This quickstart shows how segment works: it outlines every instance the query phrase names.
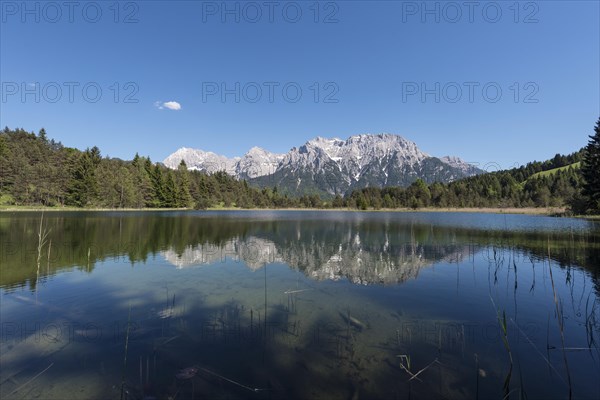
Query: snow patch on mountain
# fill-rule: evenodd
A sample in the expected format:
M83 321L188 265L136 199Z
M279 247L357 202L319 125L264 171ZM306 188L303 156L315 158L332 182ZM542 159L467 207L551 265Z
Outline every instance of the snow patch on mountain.
M184 160L189 170L200 170L208 173L212 173L223 170L229 173L234 173L236 163L240 160L239 157L231 159L221 155L197 149L183 147L167 157L163 162L165 166L173 169L177 169L181 161Z
M460 170L467 174L476 174L478 170L476 166L472 164L466 162L460 158L455 156L445 156L439 158L442 162Z
M269 152L259 147L254 147L247 152L243 157L228 158L224 156L202 150L183 147L167 157L163 162L169 168L176 169L182 160L184 160L189 170L195 170L204 171L208 173L213 173L219 171L224 171L231 175L244 179L252 178L272 174L275 170L283 155Z

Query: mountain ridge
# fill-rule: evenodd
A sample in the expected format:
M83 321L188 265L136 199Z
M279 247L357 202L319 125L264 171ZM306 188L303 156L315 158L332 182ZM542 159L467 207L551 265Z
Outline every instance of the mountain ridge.
M286 153L274 153L257 146L253 147L241 157L230 158L208 151L186 147L182 147L167 157L163 162L168 167L173 169L177 168L182 159L190 169L204 171L208 173L223 171L239 179L246 179L251 184L262 187L276 186L291 194L318 193L325 193L329 195L342 195L353 189L371 186L407 186L419 178L428 183L439 181L445 183L484 172L455 156L434 157L420 150L416 143L396 134L386 133L372 134L368 133L351 136L344 140L337 137L329 138L318 136L297 147L293 147Z

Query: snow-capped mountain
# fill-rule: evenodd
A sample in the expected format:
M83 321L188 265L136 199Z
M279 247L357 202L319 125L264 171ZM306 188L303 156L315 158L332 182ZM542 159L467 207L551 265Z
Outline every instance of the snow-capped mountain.
M168 168L177 169L182 159L186 164L188 169L204 171L208 173L213 173L219 171L224 171L231 175L241 179L250 179L274 173L278 165L285 155L272 153L258 147L253 147L242 157L228 158L214 153L201 150L183 147L167 157L163 162Z
M284 155L272 153L258 147L253 147L236 163L234 176L244 179L250 179L272 174L275 172Z
M467 163L458 157L452 156L445 156L440 158L441 161L464 172L467 175L475 175L484 172L472 164Z
M184 160L189 170L199 170L211 173L223 170L227 171L227 172L232 174L241 158L237 157L231 159L221 155L216 154L212 152L207 152L202 150L183 147L167 157L163 162L168 168L177 169L181 161Z
M386 134L365 134L353 136L347 139L317 137L297 148L293 148L285 154L272 153L257 147L250 149L243 157L229 158L205 151L186 148L180 149L165 159L164 164L171 168L176 168L183 159L190 169L202 170L210 173L221 170L259 186L275 186L294 194L325 192L329 194L344 194L349 190L370 186L407 186L420 177L428 183L436 181L447 182L483 172L459 158L448 156L440 158L433 157L421 151L416 144L398 135Z

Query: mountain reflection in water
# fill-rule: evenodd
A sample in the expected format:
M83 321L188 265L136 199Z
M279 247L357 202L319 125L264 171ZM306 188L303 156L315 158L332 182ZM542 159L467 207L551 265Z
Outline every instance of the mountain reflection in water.
M159 254L178 268L219 262L229 258L242 262L251 269L257 269L268 263L283 262L316 280L345 278L358 284L393 283L416 277L420 269L440 261L460 261L489 246L523 250L536 260L550 256L561 264L587 268L595 279L600 268L598 231L591 228L595 224L574 220L577 226L569 225L562 231L550 230L547 222L524 229L519 225L519 230L503 229L502 225L486 226L441 225L419 214L382 213L373 217L340 212L287 212L282 220L251 212L240 215L229 213L95 213L47 213L45 217L52 251L39 273L43 276L68 268L92 270L97 262L116 257L123 257L133 263L145 261ZM3 268L0 287L34 285L39 214L22 213L18 218L0 217L0 240ZM542 217L510 216L536 219ZM70 218L78 214L84 218Z
M597 223L578 219L457 213L372 213L317 211L250 211L242 212L63 212L0 214L0 290L2 323L0 398L124 398L333 399L366 398L507 398L513 396L540 398L570 397L599 398L600 348L600 229Z

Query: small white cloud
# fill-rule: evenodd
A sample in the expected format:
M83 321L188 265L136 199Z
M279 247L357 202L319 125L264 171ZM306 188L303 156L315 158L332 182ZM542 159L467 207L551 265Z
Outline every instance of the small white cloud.
M154 105L157 109L162 110L167 109L177 111L182 109L181 104L177 102L173 101L165 102L158 101L154 102Z
M177 111L181 109L181 104L177 102L173 101L171 101L163 103L163 106L168 109Z

